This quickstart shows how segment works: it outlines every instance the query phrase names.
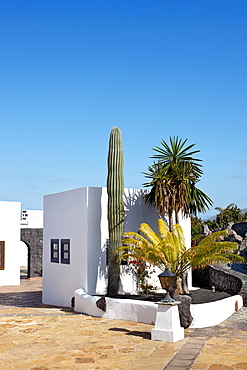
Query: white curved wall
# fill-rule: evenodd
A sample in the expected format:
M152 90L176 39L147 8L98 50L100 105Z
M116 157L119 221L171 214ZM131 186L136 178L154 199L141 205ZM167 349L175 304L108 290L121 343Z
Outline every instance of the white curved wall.
M191 305L191 314L193 318L194 318L190 327L193 328L200 328L217 325L224 321L233 314L236 310L240 309L243 305L243 300L241 296L235 295L236 296L229 297L218 301L201 304L195 304Z
M104 312L97 307L96 303L99 297L87 295L83 289L79 289L74 292L75 302L74 311L87 314L92 316L131 321L151 324L155 323L158 305L152 302L132 300L128 299L116 299L106 298L106 312ZM190 327L193 328L201 328L208 327L220 324L222 322L232 315L235 311L243 306L243 300L241 296L238 295L229 297L219 301L201 304L191 304L191 313L194 319Z

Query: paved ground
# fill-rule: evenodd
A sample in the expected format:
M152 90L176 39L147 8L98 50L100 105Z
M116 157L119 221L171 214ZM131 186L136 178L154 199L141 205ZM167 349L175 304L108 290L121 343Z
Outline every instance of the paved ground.
M73 313L71 309L67 309L41 304L42 279L23 279L20 286L0 287L0 370L18 369L29 370L41 370L60 369L64 370L81 369L115 369L136 370L140 369L161 370L197 369L222 370L240 369L247 370L247 308L243 308L221 324L214 327L202 329L186 329L184 340L174 343L168 343L150 340L152 325L98 318Z

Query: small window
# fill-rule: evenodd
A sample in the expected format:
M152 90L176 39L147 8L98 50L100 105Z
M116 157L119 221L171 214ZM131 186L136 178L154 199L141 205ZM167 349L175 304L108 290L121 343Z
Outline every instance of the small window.
M4 270L4 263L5 259L4 261L5 247L5 243L4 241L0 241L0 270Z
M61 242L61 263L68 264L70 264L70 240L68 239L62 239Z
M51 262L59 263L59 239L51 239Z

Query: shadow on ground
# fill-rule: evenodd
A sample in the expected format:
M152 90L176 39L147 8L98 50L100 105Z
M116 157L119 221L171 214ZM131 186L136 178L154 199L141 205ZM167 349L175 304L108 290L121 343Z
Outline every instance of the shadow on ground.
M60 307L52 305L43 304L42 301L42 291L27 291L25 292L18 292L4 293L0 293L0 304L1 306L29 308L54 308L58 309L62 312L71 312L75 313L71 307Z
M126 336L127 335L142 337L143 339L147 339L150 340L151 338L151 334L148 332L137 331L133 331L126 329L114 327L114 328L107 329L110 331L121 332L125 332Z

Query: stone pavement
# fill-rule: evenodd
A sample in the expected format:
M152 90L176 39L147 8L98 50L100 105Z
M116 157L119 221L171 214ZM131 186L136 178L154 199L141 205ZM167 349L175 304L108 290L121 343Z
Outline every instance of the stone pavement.
M92 317L75 313L69 308L62 308L41 304L42 278L22 280L20 286L10 286L0 287L0 370L22 369L27 370L45 370L60 369L64 370L81 369L103 369L110 370L115 369L136 370L140 369L161 370L186 370L192 369L223 370L240 369L247 370L247 307L243 308L221 324L217 326L203 329L186 329L184 340L174 343L169 343L150 340L152 325L116 320L112 320Z

